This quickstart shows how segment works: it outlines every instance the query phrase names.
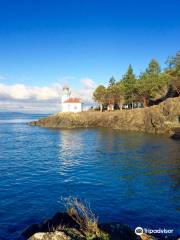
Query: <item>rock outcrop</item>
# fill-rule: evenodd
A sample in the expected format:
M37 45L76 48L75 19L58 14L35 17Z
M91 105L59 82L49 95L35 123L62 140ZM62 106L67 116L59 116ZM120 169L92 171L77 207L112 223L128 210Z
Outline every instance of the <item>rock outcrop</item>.
M66 234L61 231L53 231L55 232L50 232L42 233L44 232L36 233L31 237L30 236L29 240L71 240L71 238L66 235Z
M102 237L88 238L86 237L79 224L78 224L66 213L57 212L52 218L47 220L40 224L34 224L28 227L22 234L18 240L89 240L87 239L96 240L166 240L164 239L171 240L179 240L179 237L167 236L159 234L157 237L143 233L141 236L136 235L134 231L126 225L119 223L108 223L98 224L98 228L105 234L100 236Z
M47 220L40 224L34 224L27 228L22 234L19 239L20 240L87 240L82 231L81 230L80 226L66 213L59 213L61 212L54 214L56 215L52 218ZM106 235L102 235L102 237L97 238L93 238L93 239L94 240L129 240L140 240L142 239L133 232L128 226L120 223L112 223L108 224L99 224L99 229Z
M171 135L175 134L180 127L180 96L175 98L169 98L165 101L157 105L150 107L137 109L125 110L120 110L112 112L102 112L93 111L78 113L60 113L35 121L31 122L30 125L35 126L39 126L51 128L58 128L62 129L75 128L110 128L124 130L135 131L139 131L151 133L165 134L169 134Z
M28 239L31 237L35 234L38 233L45 233L53 231L59 228L59 226L66 226L66 228L74 228L78 229L79 225L78 227L77 223L66 213L57 212L51 219L48 219L43 222L39 224L33 224L26 229L25 230L21 235L22 236L18 239L21 240L21 239L24 240ZM44 236L42 235L41 235L42 237Z

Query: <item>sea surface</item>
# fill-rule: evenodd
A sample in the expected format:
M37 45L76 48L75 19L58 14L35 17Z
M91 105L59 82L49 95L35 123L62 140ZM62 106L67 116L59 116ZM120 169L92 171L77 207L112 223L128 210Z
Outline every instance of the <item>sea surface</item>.
M174 235L179 235L180 209L180 142L162 136L107 129L95 129L59 130L28 126L27 122L44 116L42 115L11 113L0 113L0 240L12 240L17 239L21 232L32 223L39 223L43 220L52 216L58 211L63 211L62 199L69 196L77 197L82 200L90 203L91 208L99 217L99 222L122 222L133 228L139 226L154 229L161 228L174 229Z

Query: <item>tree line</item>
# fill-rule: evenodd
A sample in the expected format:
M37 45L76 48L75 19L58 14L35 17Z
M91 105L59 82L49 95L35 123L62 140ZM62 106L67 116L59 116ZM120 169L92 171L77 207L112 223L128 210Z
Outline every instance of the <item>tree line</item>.
M107 87L100 85L96 88L93 94L93 98L100 106L101 111L109 105L113 105L117 109L121 109L125 106L128 106L128 108L132 108L136 107L140 105L146 107L155 104L157 104L162 101L169 97L174 97L180 95L180 51L178 51L175 56L167 58L166 64L166 68L162 70L157 60L152 58L147 68L137 76L134 74L132 66L130 64L126 72L118 82L113 76L110 78L109 83Z

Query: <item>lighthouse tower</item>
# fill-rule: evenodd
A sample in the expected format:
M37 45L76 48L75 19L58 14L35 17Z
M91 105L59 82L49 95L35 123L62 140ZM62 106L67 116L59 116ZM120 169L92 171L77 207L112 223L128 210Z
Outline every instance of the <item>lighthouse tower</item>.
M63 87L62 98L62 104L69 99L70 99L71 92L69 88L70 87Z
M71 97L71 92L69 88L70 87L63 87L62 98L62 102L61 106L62 108L62 112L72 112L76 113L77 112L81 112L83 109L83 103L82 103L80 98L75 98Z

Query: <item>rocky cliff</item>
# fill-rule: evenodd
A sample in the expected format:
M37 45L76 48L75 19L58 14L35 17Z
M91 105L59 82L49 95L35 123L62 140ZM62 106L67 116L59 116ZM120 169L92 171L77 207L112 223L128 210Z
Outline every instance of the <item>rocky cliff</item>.
M93 111L77 113L59 113L30 123L30 125L37 126L52 128L59 128L63 129L72 128L110 128L124 130L137 131L141 131L150 133L167 134L176 134L176 136L179 131L180 125L180 96L175 98L170 98L163 102L158 105L146 108L126 110L122 110L111 112L102 112Z

